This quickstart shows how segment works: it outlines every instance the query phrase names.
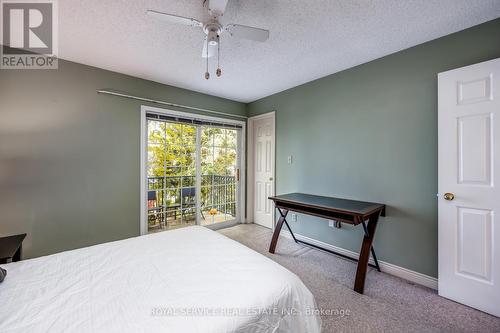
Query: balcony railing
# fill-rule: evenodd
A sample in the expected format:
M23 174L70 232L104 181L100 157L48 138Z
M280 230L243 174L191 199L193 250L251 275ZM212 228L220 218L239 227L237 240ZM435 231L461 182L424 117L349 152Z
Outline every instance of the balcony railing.
M150 214L158 214L158 211L167 214L166 218L173 215L175 219L179 216L183 216L194 217L196 204L196 176L167 176L165 177L148 177L148 209ZM200 205L202 212L202 218L206 218L206 214L210 209L214 209L220 214L227 214L232 216L236 216L236 177L231 175L201 175L201 182Z

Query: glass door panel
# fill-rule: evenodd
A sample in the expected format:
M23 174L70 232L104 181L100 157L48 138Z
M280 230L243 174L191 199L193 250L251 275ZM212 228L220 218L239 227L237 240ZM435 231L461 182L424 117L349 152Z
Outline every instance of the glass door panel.
M165 123L156 121L148 121L148 135L147 164L147 213L148 231L154 228L161 227L165 220L165 214L164 210L165 200L164 201L165 195L164 191L165 185L165 174L166 170L165 163Z
M148 232L177 228L196 224L196 196L194 191L196 174L196 137L197 127L192 125L154 120L148 120L148 154L147 158L148 182Z
M237 143L238 134L236 129L231 129L207 126L201 126L201 182L202 186L201 191L201 223L206 225L237 220L237 215L237 173L239 169Z
M239 179L239 150L240 130L236 129L211 126L180 123L153 119L147 119L148 136L147 159L146 163L147 173L147 200L148 232L152 232L198 224L205 225L234 221L238 218Z

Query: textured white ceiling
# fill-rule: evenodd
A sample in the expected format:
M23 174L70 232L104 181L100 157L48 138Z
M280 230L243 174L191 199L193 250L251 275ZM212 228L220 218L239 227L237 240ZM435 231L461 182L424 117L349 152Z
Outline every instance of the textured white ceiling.
M206 19L201 0L59 0L59 54L61 58L142 78L244 102L249 102L304 83L383 56L487 21L500 16L500 0L262 0L258 1L230 0L222 21L265 28L271 31L270 39L265 43L233 39L228 36L221 40L221 65L224 76L206 81L204 77L205 65L201 55L204 35L202 31L191 27L173 25L155 20L145 14L145 9L153 9L201 19ZM211 73L215 72L215 64L211 62Z

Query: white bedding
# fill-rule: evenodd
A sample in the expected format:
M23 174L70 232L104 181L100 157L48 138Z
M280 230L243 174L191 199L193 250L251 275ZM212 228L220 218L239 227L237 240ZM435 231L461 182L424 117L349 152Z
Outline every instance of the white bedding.
M310 313L315 307L314 297L297 276L268 258L222 235L202 227L190 227L181 229L142 236L4 265L8 272L6 279L0 286L0 332L204 332L303 332L314 333L320 331L321 322L318 316Z

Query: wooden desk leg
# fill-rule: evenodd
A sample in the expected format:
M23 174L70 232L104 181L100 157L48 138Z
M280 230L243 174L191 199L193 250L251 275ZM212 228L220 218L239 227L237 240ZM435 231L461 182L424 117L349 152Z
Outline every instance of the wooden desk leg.
M355 281L354 290L359 293L363 294L364 290L365 279L372 245L380 211L376 213L371 215L369 219L367 227L368 231L368 235L364 236L361 248L357 269Z
M281 212L280 217L275 228L272 238L269 250L270 253L275 253L275 249L278 241L279 235L287 214L288 214L288 210L283 209Z

